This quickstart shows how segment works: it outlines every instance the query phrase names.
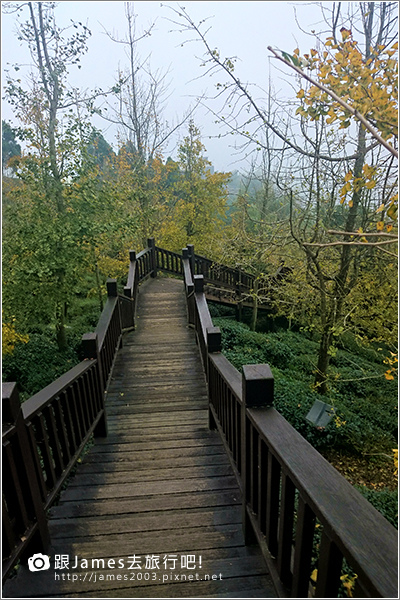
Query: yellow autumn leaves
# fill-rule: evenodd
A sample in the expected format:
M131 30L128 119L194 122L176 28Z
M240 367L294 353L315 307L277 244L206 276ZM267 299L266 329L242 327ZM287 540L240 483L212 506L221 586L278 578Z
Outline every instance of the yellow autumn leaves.
M16 343L22 342L23 343L27 343L29 339L29 336L20 334L16 331L14 326L15 318L12 318L12 322L5 323L7 322L2 321L2 350L3 354L11 354L13 351Z
M376 178L377 172L376 168L367 164L364 164L362 170L362 177L354 177L353 173L351 170L345 175L344 180L344 184L339 193L341 200L340 199L341 204L345 201L347 194L350 193L359 192L363 188L369 189L373 189L376 185ZM351 208L352 202L351 200L347 203Z
M358 576L356 574L352 576L348 574L343 574L340 579L345 590L347 596L351 598L353 597L354 588L355 586L355 582ZM314 569L311 574L310 578L314 585L316 584L318 576L318 569Z
M394 474L397 479L398 475L398 449L393 449L393 453L394 469Z
M315 121L324 115L327 125L339 121L339 130L350 126L352 117L360 115L376 128L383 139L392 143L398 138L398 61L396 57L398 50L398 42L389 47L380 45L362 53L350 30L343 28L341 32L342 40L338 41L331 37L326 40L323 52L313 50L300 59L298 48L294 52L294 58L299 65L305 65L310 72L316 71L313 81L319 84L311 85L308 90L300 89L296 97L301 100L301 105L295 113ZM352 207L351 195L363 189L370 190L376 187L378 174L375 166L364 164L361 177L354 178L351 170L345 175L344 184L340 190L340 200L343 204L349 194L348 206ZM398 194L394 193L380 205L378 212L384 212L391 221L397 220ZM323 90L318 85L334 93L338 100L344 101L345 106ZM377 225L378 231L383 231L386 223L381 218ZM387 231L392 230L392 223L387 223Z
M385 373L385 378L388 380L393 380L398 371L397 364L398 366L398 354L390 351L390 356L386 357L384 361L385 364L389 366L388 370Z
M342 42L335 42L332 36L326 40L325 47L337 52L329 54L325 49L322 54L313 49L310 54L305 54L301 64L305 63L310 71L315 70L320 84L327 87L354 109L372 122L386 141L397 137L398 111L397 107L398 83L398 62L393 57L399 48L397 42L389 48L382 46L370 49L365 59L349 30L342 29ZM324 91L313 85L306 91L301 89L296 97L304 100L303 111L316 120L320 114L326 114L328 124L339 119L341 128L349 127L351 114L340 104L332 100ZM298 48L294 53L298 56ZM314 105L317 100L318 106Z

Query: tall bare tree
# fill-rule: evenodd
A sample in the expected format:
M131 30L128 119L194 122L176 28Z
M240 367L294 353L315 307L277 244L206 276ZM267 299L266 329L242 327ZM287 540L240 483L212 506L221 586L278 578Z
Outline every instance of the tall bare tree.
M97 111L105 119L118 127L122 142L129 147L134 154L139 165L147 163L154 157L155 153L160 152L173 135L193 114L193 109L189 109L186 114L179 118L176 124L170 124L164 117L164 111L169 92L168 71L152 70L149 57L142 58L139 49L140 42L153 34L154 23L145 30L139 33L137 23L137 16L134 11L134 2L125 2L125 14L127 26L127 31L124 38L117 37L106 31L109 38L124 48L127 61L126 67L119 70L113 90L112 98L108 97Z

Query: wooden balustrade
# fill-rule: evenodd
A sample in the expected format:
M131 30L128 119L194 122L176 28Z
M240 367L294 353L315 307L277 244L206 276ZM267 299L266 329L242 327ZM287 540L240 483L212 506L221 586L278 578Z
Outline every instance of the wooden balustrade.
M154 272L155 254L151 246L137 256L134 252L130 252L130 268L123 296L118 293L116 280L110 279L106 282L108 297L94 333L85 334L82 338L82 351L86 359L20 405L16 383L3 383L2 394L3 437L3 528L4 534L3 555L3 580L9 576L11 570L18 560L27 558L34 542L37 550L45 551L48 541L46 511L50 508L91 436L107 436L107 426L105 396L118 350L121 346L123 329L133 328L136 308L138 283Z
M189 254L193 251L192 270L193 274L203 275L205 283L216 284L224 288L233 290L238 293L250 290L254 285L254 276L247 273L238 268L227 267L202 256L195 254L193 245L188 246Z
M211 423L213 423L215 428L219 429L224 442L240 487L242 483L240 475L241 471L241 393L242 379L240 374L226 358L225 356L219 353L215 353L208 356L208 385L210 404Z
M154 239L151 237L148 241L148 247L137 254L135 258L137 262L138 266L138 277L140 283L149 277L155 277L157 272L156 256L155 249Z
M188 303L189 322L194 310L193 324L195 328L208 382L210 426L217 429L220 433L243 494L243 530L246 543L257 542L261 548L279 596L332 598L337 597L345 567L353 569L356 597L397 598L397 530L273 408L274 380L268 365L246 365L241 375L220 352L220 342L214 346L205 340L212 325L202 287L204 283L203 276L194 273L201 268L201 262L195 260L194 248L183 250L185 286ZM311 580L312 571L316 577L316 582ZM194 296L194 308L190 305ZM194 290L191 278L193 272Z
M208 367L208 352L220 352L221 344L221 333L219 328L213 326L213 325L204 293L204 279L203 275L191 275L189 258L185 258L181 260L184 264L183 269L185 277L185 286L188 302L189 323L193 324L195 330L197 335L204 370L207 371Z
M156 247L156 252L157 268L165 272L180 275L184 274L183 273L182 258L180 254L160 248L161 247Z
M117 281L114 279L108 279L107 286L108 298L97 326L96 331L99 342L99 350L102 368L103 379L106 386L110 378L113 364L117 351L120 346L122 339L122 327L120 310L120 306L117 288Z
M49 541L49 536L45 512L42 500L43 490L39 488L39 483L36 473L36 467L31 449L31 440L24 419L16 385L15 383L2 383L2 470L3 484L2 513L3 537L3 580L7 577L15 563L19 558L24 556L24 552L28 544L34 543L40 551L44 551Z
M20 405L15 383L4 383L2 391L3 421L3 516L3 525L7 542L3 549L3 580L7 577L17 560L27 558L27 553L35 541L35 548L45 551L48 538L46 519L46 511L51 506L89 439L91 435L106 435L106 419L100 360L90 356L52 383ZM86 337L84 347L98 355L97 335L93 334L92 340Z
M138 288L139 284L139 264L136 258L136 252L132 250L129 252L130 262L126 286L124 286L124 296L120 297L120 307L122 322L122 326L123 330L134 329L135 327Z

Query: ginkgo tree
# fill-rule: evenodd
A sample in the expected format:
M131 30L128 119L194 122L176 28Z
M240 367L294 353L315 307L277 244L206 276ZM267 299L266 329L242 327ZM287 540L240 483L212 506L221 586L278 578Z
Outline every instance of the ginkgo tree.
M397 181L391 168L397 156L397 82L398 64L394 57L398 47L397 42L386 46L387 39L381 37L382 26L377 37L373 41L373 25L374 11L369 6L369 12L363 13L365 46L363 51L348 28L341 27L341 41L334 36L329 37L322 52L312 49L310 53L300 57L298 48L290 58L284 53L283 60L311 83L308 89L301 88L297 95L303 104L296 110L303 118L315 121L324 119L327 125L339 123L339 129L349 129L354 118L358 129L357 156L352 167L344 174L343 183L339 191L340 203L347 203L348 211L342 231L333 231L328 229L328 233L343 236L342 240L335 242L318 239L307 241L297 238L310 262L314 281L320 291L322 328L320 351L317 365L316 382L325 392L327 371L334 336L344 328L340 324L348 295L357 281L360 270L360 247L370 252L366 247L372 245L394 256L393 252L386 249L396 243L398 237L393 231L393 224L397 217ZM382 216L376 220L369 214L365 221L366 207L365 200L369 197L374 189L377 205L375 213L387 214L386 232L382 231L386 224ZM324 264L333 248L341 254L335 275ZM367 132L371 133L374 141L390 155L377 156L367 148ZM314 74L313 78L303 72L301 66ZM370 230L374 220L377 232ZM391 302L396 303L395 291ZM322 259L321 250L326 250Z
M301 88L296 97L302 100L302 104L295 113L314 120L326 115L326 123L330 124L338 121L340 130L350 127L352 119L359 121L362 125L393 157L398 158L396 146L398 135L398 61L396 57L398 49L398 41L388 47L378 42L374 45L366 48L365 56L353 36L351 30L341 27L341 42L332 36L326 39L323 52L313 49L302 57L297 47L292 56L282 52L283 61L311 84L307 89ZM355 177L351 170L346 173L340 193L342 203L351 192L363 188L372 189L376 186L377 167L364 163L361 176ZM397 220L398 193L389 188L389 192L383 200L377 211L386 213L390 220ZM383 230L383 222L378 221L377 230ZM279 59L282 58L270 47L270 51ZM390 232L393 226L390 221L386 226ZM316 80L309 76L315 72ZM350 208L352 200L348 200Z
M217 249L221 250L223 237L222 232L225 222L225 216L227 208L227 190L226 185L229 179L230 173L212 172L211 164L204 155L205 148L201 141L200 131L191 120L188 130L188 134L183 139L178 150L177 172L170 193L168 204L165 208L166 212L160 231L160 241L168 248L179 251L188 244L194 244L198 252L212 258L216 255Z
M65 192L65 184L74 173L77 163L77 146L79 142L79 125L75 119L74 110L77 100L76 92L67 86L69 69L79 65L82 55L87 51L87 40L92 32L82 23L72 23L68 32L56 23L53 3L29 2L15 5L8 3L3 10L17 11L17 18L28 11L28 20L19 22L17 38L29 48L31 61L28 72L22 65L15 65L6 73L5 84L6 97L20 123L19 136L25 143L25 154L20 162L19 175L26 189L26 204L20 202L12 209L21 208L15 227L19 224L26 233L25 242L36 240L36 247L28 244L24 257L22 245L17 255L13 257L19 276L23 275L25 265L27 278L29 278L28 262L38 265L34 278L40 285L41 290L50 290L41 306L49 310L48 321L54 325L59 348L63 350L67 346L65 315L70 279L74 277L76 242L71 236L71 214ZM9 287L15 285L16 270L5 278Z

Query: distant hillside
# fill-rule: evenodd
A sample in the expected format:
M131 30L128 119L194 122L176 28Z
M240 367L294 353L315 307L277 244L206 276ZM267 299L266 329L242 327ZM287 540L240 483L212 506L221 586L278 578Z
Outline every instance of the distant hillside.
M229 196L228 203L229 204L233 203L236 199L239 193L244 191L247 183L246 178L247 180L248 175L235 170L233 171L230 179L228 183L228 192ZM248 188L247 193L251 195L261 188L262 185L260 181L254 178L253 178Z

